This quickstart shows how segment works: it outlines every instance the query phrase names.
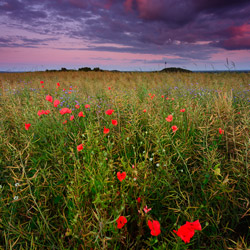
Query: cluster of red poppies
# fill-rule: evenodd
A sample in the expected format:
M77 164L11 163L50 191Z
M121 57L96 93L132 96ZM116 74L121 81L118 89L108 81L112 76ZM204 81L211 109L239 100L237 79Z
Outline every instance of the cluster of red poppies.
M194 231L197 230L201 230L201 226L199 222L199 220L198 220L194 222L186 222L186 224L180 227L178 231L174 230L174 231L185 243L189 243L191 238L194 236ZM159 221L155 220L150 221L149 219L148 222L148 226L151 231L151 235L153 236L157 236L161 233ZM122 216L121 216L116 220L117 224L117 228L120 229L127 223L127 221L126 217ZM118 172L117 175L118 180L121 182L126 178L126 172ZM148 209L147 206L144 208L144 212L146 213L150 211L151 209L152 208ZM142 198L138 197L137 200L138 203L140 203Z
M148 224L149 228L151 231L151 235L154 236L158 236L161 232L160 228L160 224L159 222L154 220L152 221L148 220ZM125 216L118 216L120 217L116 220L117 224L117 228L120 229L127 223L127 220Z
M199 221L200 220L197 220L193 222L185 222L187 223L183 225L177 230L179 231L173 230L174 234L175 232L185 243L189 243L191 238L193 237L196 230L200 231L202 230L201 225Z
M191 238L194 236L196 230L197 231L201 231L202 229L201 225L199 221L200 220L197 220L193 222L188 222L188 221L177 230L179 231L173 230L174 234L175 233L186 243L190 243ZM152 232L150 232L152 236L158 236L161 232L160 225L159 221L153 220L148 220L148 226L151 231ZM116 220L117 224L117 228L120 229L127 223L127 220L125 216L118 216L120 217Z
M60 114L72 113L70 112L73 112L68 108L63 108L60 110ZM39 111L38 112L39 117L40 116L44 114L46 115L50 113L50 111L48 110L41 110ZM53 100L52 96L48 95L46 96L46 100L52 103L53 103ZM166 118L165 118L167 122L172 122L173 118L173 115L170 115ZM108 134L110 131L110 129L104 126L103 132L104 134ZM112 109L108 109L105 113L108 115L113 115L111 114L115 111ZM178 129L179 128L175 125L174 125L171 127L174 134ZM60 101L59 100L55 100L54 103L54 107L57 107L60 103ZM118 121L116 120L112 120L112 125L116 126L118 125ZM85 116L82 111L77 115L80 117L85 117ZM219 132L220 134L224 134L224 130L220 128L219 127ZM150 98L153 99L155 96L155 94L153 94L149 93ZM87 104L85 106L86 109L90 108L90 106L91 105ZM78 109L81 107L78 104L74 106ZM73 120L75 116L71 116L69 120ZM180 109L180 112L185 112L185 109ZM60 87L60 83L57 83L57 88ZM145 109L142 111L145 113L148 111ZM67 122L67 120L62 123L64 124L68 123ZM43 80L39 83L44 84ZM164 94L160 97L164 98ZM168 96L165 100L169 100ZM111 88L112 87L108 87L109 91ZM174 101L174 98L171 98L172 101ZM25 127L27 131L29 128L28 129ZM43 84L42 87L44 87ZM65 89L62 90L65 91ZM71 87L70 90L72 89Z
M52 103L56 108L60 103L60 101L56 99L53 103L53 97L49 95L47 95L46 98L46 100ZM60 110L60 114L63 115L68 113L68 114L72 113L71 109L67 108L63 108ZM37 114L40 116L42 115L46 115L50 113L50 110L39 110ZM171 114L167 117L165 118L167 122L172 122L173 118L173 115ZM104 112L108 115L112 115L114 111L113 109L109 109ZM108 134L110 131L110 129L104 126L103 132L104 134ZM111 120L112 125L116 126L118 125L118 121L114 119ZM179 128L175 125L174 125L171 127L174 134L178 129ZM81 110L78 114L79 117L85 117L85 116ZM220 128L219 127L219 132L220 134L224 134L224 130ZM150 93L149 95L152 99L156 96ZM80 107L80 105L78 104L74 106L77 108L75 109L79 109ZM85 106L86 109L90 108L90 106L91 105L87 104ZM73 120L75 116L71 116L69 120ZM180 109L180 112L185 112L185 109ZM147 111L148 110L144 109L143 112L146 113ZM67 123L67 120L66 120L62 123L65 124ZM57 87L61 86L59 85L61 84L57 83ZM28 130L28 129L26 125L25 129ZM43 84L43 81L41 81L41 84ZM174 98L171 99L174 100Z
M48 115L50 112L50 110L40 110L37 112L38 116L44 115Z

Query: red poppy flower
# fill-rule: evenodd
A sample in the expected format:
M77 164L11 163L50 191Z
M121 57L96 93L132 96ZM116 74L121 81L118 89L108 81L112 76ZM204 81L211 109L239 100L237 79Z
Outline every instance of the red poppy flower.
M60 85L60 83L57 83L58 88Z
M78 109L81 107L77 104L76 106L75 104L75 108Z
M176 132L178 129L179 128L175 125L173 126L172 127L173 132Z
M117 224L117 228L120 229L127 223L127 221L126 217L122 216L121 216L116 220Z
M108 134L110 130L111 129L109 129L104 126L103 134L104 132L104 134Z
M65 89L64 87L63 91L67 90Z
M46 100L52 103L53 101L53 100L52 96L48 95L46 96Z
M171 122L173 119L173 115L170 115L166 118L165 118L167 122Z
M115 111L111 109L108 109L108 110L104 112L108 115L113 115L111 114Z
M74 115L70 116L70 121L72 121L74 119Z
M118 123L117 120L112 120L112 124L115 126L117 126Z
M166 99L167 100L169 100L168 96Z
M199 220L197 220L193 222L185 222L187 223L183 225L177 230L179 231L173 230L174 234L175 232L185 243L189 243L191 238L194 236L195 230L202 230L201 225L199 222Z
M72 90L71 86L69 89L70 90Z
M224 129L223 131L220 127L219 129L219 133L222 134L224 134Z
M164 98L164 95L160 96L163 98Z
M43 84L44 82L45 81L40 81L40 84Z
M69 91L68 94L71 94L73 92Z
M185 112L185 109L180 109L180 112Z
M60 101L59 100L55 100L54 103L54 107L57 107L60 103Z
M160 223L157 221L153 220L152 223L149 219L148 221L148 225L151 231L151 235L154 236L158 236L161 232L160 227Z
M141 202L141 198L139 196L137 199L138 204L139 203Z
M25 129L28 130L30 129L28 128L32 125L30 124L26 124L25 122Z
M48 115L50 112L50 110L45 110L44 113L46 115Z
M119 180L120 181L124 180L126 177L126 172L121 172L123 173L119 172L117 173L117 177Z
M78 113L78 116L81 117L85 117L85 116L82 111Z
M174 100L174 98L171 99Z
M155 96L155 95L154 93L151 97L152 100Z
M83 150L83 144L81 144L77 146L77 150L79 151Z
M67 123L67 120L66 120L62 123L65 124Z
M42 88L44 88L44 85L42 85Z
M146 109L144 109L143 112L146 113Z
M190 230L190 228L186 226L186 224L182 226L177 230L179 231L173 230L174 234L175 232L185 243L189 243L191 238L193 237L195 232L193 231L195 230Z
M72 111L68 108L63 108L60 110L60 114L63 115L67 113L72 113Z
M87 104L85 106L86 110L88 108L90 108L90 106L91 105Z
M111 87L108 87L109 90L111 90Z

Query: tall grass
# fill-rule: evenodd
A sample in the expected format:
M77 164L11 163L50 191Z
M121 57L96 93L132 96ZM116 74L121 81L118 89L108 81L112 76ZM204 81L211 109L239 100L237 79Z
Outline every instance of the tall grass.
M223 73L219 74L195 74L173 73L169 74L149 73L114 73L96 72L82 73L78 72L46 73L0 74L0 246L4 249L246 249L250 247L250 204L249 157L250 141L249 136L250 118L250 74ZM187 245L173 232L186 222L196 220L201 223L202 231L197 232ZM152 237L148 224L148 220L158 220L161 227L161 234ZM120 216L126 216L127 222L123 228L118 229L116 221ZM45 99L48 94L62 102L56 107ZM59 110L65 106L72 110L71 114L60 115ZM117 172L126 172L126 177L122 182L117 179ZM48 115L37 116L38 110L51 110ZM167 122L165 118L173 114L173 122ZM104 113L110 108L115 112L109 116ZM119 121L117 127L111 124L112 119ZM83 144L83 151L77 151L78 144ZM104 127L111 129L107 135L103 133ZM174 124L179 128L175 133L171 128ZM31 123L30 129L25 130L25 123ZM81 110L86 117L77 117ZM145 214L145 205L152 210ZM74 120L68 119L74 114ZM225 133L219 133L220 127ZM91 108L84 108L87 103ZM139 196L142 202L136 201Z

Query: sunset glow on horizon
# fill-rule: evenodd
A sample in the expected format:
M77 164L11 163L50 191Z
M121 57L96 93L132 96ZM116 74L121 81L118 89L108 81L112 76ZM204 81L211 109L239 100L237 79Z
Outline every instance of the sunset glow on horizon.
M62 68L73 69L84 67L97 67L108 70L141 71L160 70L165 67L179 67L191 70L225 70L229 68L233 70L250 70L250 2L246 0L209 0L153 0L58 0L52 1L46 0L42 1L30 0L2 0L0 4L0 71L31 71Z

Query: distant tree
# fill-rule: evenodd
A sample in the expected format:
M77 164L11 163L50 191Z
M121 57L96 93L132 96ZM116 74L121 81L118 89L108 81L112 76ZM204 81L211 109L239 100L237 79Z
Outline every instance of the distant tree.
M56 72L58 71L54 69L50 70L46 69L46 72Z
M61 71L69 71L67 69L63 67L62 69L61 67Z
M84 68L79 68L78 71L84 71L85 72L92 71L91 68L87 67L82 67Z

